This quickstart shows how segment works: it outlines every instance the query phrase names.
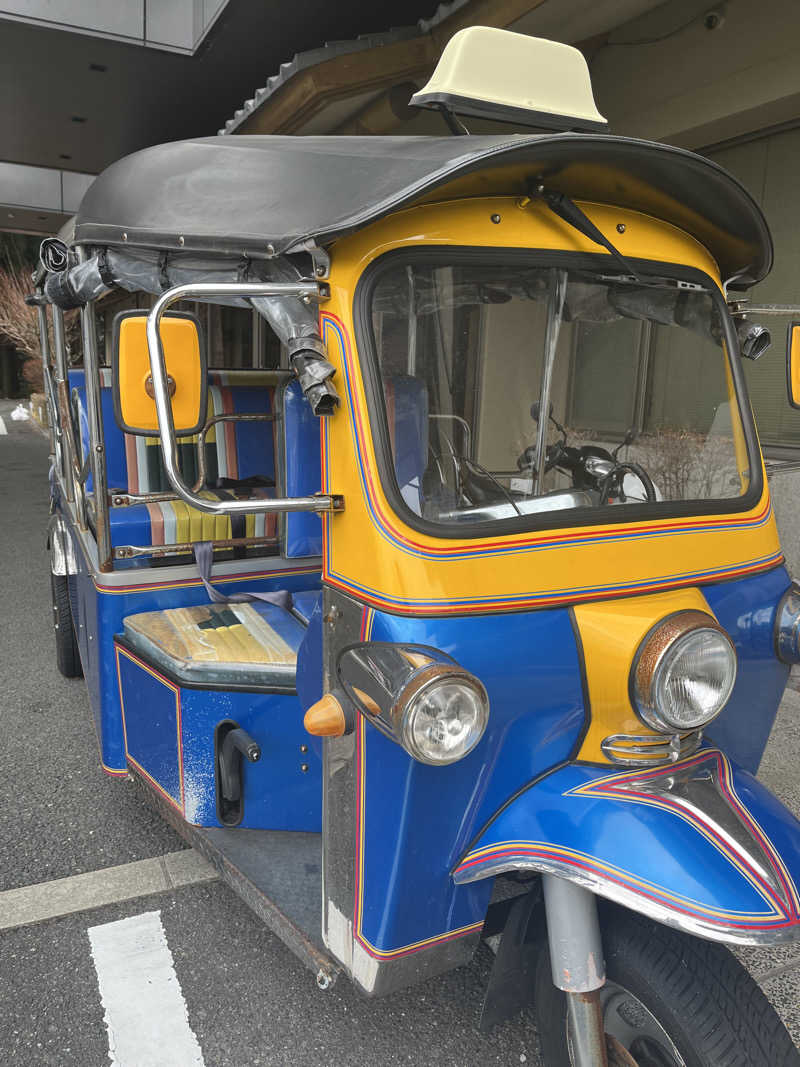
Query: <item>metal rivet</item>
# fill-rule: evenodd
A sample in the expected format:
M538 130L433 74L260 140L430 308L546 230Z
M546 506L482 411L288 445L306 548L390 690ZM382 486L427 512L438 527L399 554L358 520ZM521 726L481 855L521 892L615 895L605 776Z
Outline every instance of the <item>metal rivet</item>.
M324 277L326 272L326 268L322 265L316 266L316 275L319 277Z
M184 246L185 244L185 239L183 236L179 236L178 241L178 242L180 246Z
M499 224L501 222L501 218L500 214L491 214L491 222L495 224Z
M618 223L616 227L617 232L621 234L623 234L626 230L626 225L623 223Z
M122 239L123 241L127 241L128 240L128 236L127 232L123 232L122 235Z
M304 754L308 752L308 745L304 744L303 743L300 747L300 752Z
M307 773L309 769L309 765L304 763L303 765L302 763L300 768L303 773Z
M267 255L272 256L275 254L275 249L274 244L270 243L266 245L266 251Z

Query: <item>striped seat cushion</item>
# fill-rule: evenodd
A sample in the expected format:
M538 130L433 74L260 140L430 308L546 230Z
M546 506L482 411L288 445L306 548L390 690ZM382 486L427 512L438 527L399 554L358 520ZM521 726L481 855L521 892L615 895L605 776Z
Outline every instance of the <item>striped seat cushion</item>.
M269 421L240 422L224 421L211 426L205 438L206 485L213 490L220 478L238 481L259 477L273 481L275 472L273 423ZM273 412L274 387L266 384L224 384L244 377L241 372L211 372L209 376L208 401L208 417L226 414L269 414ZM128 477L128 491L134 493L165 492L170 490L163 463L158 437L143 437L124 434ZM197 435L178 439L179 462L185 481L191 485L197 478Z
M149 538L143 543L158 546L205 540L224 540L247 537L275 537L277 525L277 516L254 513L239 516L215 515L199 511L181 501L150 502L142 507L121 509L112 515L112 544L117 545L142 543L130 539L129 534L142 531L143 511L149 520ZM267 485L253 485L228 488L220 484L221 479L231 483L253 481L274 482L274 444L273 425L271 421L225 422L212 425L205 438L205 495L210 499L221 499L226 496L262 498L274 495L274 488ZM256 413L272 413L274 401L274 385L246 372L214 372L209 374L208 415ZM165 473L159 439L124 434L129 491L133 493L169 492L171 488ZM197 456L197 435L178 440L180 469L186 482L192 485L198 477Z

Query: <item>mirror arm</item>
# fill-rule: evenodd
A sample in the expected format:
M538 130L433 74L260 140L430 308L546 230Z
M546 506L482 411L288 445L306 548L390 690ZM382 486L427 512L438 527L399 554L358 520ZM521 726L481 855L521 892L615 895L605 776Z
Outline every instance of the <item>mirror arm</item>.
M176 286L163 293L148 315L146 329L147 342L158 423L160 444L167 479L178 497L197 510L213 514L243 514L289 512L325 512L342 510L343 505L340 497L322 494L306 497L213 501L199 495L184 482L179 469L178 451L163 348L160 336L160 325L163 314L174 303L183 299L197 299L207 297L277 297L296 298L306 302L320 299L319 286L314 282L288 283L263 282L259 283L192 283Z

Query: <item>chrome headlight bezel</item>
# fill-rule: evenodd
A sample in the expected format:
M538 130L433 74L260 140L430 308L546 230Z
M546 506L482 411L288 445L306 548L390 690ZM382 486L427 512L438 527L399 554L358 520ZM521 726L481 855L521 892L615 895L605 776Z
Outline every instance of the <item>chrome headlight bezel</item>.
M775 622L775 651L778 658L786 664L793 664L800 663L800 586L794 580L779 602L776 613Z
M339 655L337 670L341 688L352 706L379 730L400 745L413 759L431 766L447 766L469 755L480 741L488 723L489 697L481 681L445 653L429 646L371 641L345 647ZM434 758L424 748L414 730L415 716L435 688L444 685L466 687L479 705L478 728L472 733L470 746L448 759Z
M642 639L633 661L630 678L630 693L632 706L642 722L656 732L669 734L684 733L688 730L702 730L720 714L729 700L737 675L737 661L736 650L730 637L711 615L699 610L686 610L678 612L659 621ZM687 646L693 638L709 633L724 643L730 655L731 668L716 710L690 723L672 718L660 692L665 674L679 656L685 653Z

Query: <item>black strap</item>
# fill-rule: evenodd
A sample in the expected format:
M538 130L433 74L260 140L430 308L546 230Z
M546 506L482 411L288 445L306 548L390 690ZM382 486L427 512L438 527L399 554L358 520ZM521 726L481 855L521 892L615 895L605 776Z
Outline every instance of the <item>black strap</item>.
M237 479L225 477L219 477L216 481L215 488L220 489L229 489L234 490L252 488L275 488L275 480L265 475L252 475L242 479Z

